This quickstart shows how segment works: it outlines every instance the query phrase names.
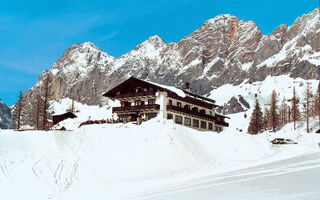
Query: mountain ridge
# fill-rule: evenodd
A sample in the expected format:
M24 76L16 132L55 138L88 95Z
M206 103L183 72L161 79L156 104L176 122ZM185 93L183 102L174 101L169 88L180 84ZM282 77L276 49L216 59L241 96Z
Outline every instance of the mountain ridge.
M125 79L131 76L163 84L181 87L188 81L194 92L204 95L209 93L214 89L226 84L238 85L245 81L249 82L262 81L268 76L276 76L287 74L294 78L319 79L320 40L319 29L320 31L319 10L315 10L296 19L292 26L280 25L270 34L264 35L253 21L243 21L229 14L219 15L204 22L203 25L177 42L166 43L163 39L156 35L150 37L130 51L116 58L105 52L91 42L76 43L69 47L59 59L53 65L48 72L43 72L35 86L27 91L25 95L29 103L34 99L34 95L39 89L46 73L50 72L53 76L53 92L55 100L68 97L87 104L103 104L102 94Z

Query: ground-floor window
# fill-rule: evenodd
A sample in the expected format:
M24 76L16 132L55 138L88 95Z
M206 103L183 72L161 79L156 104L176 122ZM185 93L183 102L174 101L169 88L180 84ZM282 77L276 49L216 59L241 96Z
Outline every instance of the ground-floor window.
M185 117L184 120L184 125L191 126L191 118L189 118Z
M208 124L208 128L209 130L213 130L213 124L209 122Z
M182 124L182 116L176 115L175 116L175 122L178 124Z
M167 119L173 119L173 115L171 114L167 114Z
M146 114L147 120L149 120L156 117L157 115L157 113L148 113Z
M199 125L199 120L193 119L193 127L197 127L198 129Z
M207 123L205 121L201 121L201 128L203 129L207 129Z

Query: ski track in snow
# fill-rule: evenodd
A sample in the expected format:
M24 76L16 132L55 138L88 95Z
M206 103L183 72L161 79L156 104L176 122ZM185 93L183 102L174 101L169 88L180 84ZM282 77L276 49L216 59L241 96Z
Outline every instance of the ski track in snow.
M279 161L273 163L265 164L260 166L252 167L247 169L230 172L219 175L208 176L188 181L173 185L169 185L156 190L151 191L135 195L128 199L161 199L161 195L166 195L166 199L170 199L170 193L176 193L181 194L187 191L194 190L195 195L197 190L219 186L231 184L235 184L245 182L249 182L256 179L260 179L268 177L273 177L277 176L293 174L296 172L304 171L312 169L320 169L320 153L313 154L307 155L301 157ZM312 159L304 161L305 157L313 157ZM320 181L313 183L320 185ZM294 161L301 159L303 161ZM318 177L320 174L316 174Z

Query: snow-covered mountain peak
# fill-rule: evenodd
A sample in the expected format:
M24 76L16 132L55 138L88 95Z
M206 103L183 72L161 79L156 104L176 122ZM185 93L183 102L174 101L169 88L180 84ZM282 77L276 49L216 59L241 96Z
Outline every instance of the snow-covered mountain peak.
M235 20L240 20L237 17L230 14L220 14L222 15L217 15L217 16L206 21L205 23L211 24L215 25L227 22Z

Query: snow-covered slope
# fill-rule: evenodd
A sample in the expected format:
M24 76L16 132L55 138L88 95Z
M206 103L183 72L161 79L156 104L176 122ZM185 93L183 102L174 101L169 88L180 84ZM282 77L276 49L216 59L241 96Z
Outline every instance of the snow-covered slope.
M156 186L200 176L236 169L299 155L319 151L316 143L320 141L320 135L308 134L301 136L300 144L296 146L288 146L283 148L273 148L266 134L252 136L244 133L235 132L232 128L219 134L210 132L201 132L175 124L171 121L165 121L158 119L153 119L139 126L132 124L118 124L88 125L75 130L66 132L56 131L45 132L39 131L16 132L11 130L0 132L0 164L1 168L0 175L0 198L8 200L25 198L32 199L57 199L61 200L84 199L126 199L129 195Z
M288 75L283 75L279 76L269 76L263 81L251 82L246 80L240 84L235 86L231 84L227 84L215 89L210 92L209 97L215 99L218 105L225 106L223 110L226 113L233 113L235 112L230 112L230 108L228 103L233 96L237 98L240 96L249 104L252 109L253 106L256 98L257 98L262 108L269 105L271 101L271 96L272 90L275 90L277 94L278 104L280 105L284 98L289 106L290 102L286 101L291 99L293 94L293 87L295 86L297 98L301 99L300 104L300 108L302 108L303 101L304 97L304 93L308 83L313 94L317 91L319 82L318 80L307 80L300 78L292 78ZM238 100L241 111L249 109Z
M51 104L50 114L55 115L59 115L65 113L70 110L71 106L72 108L72 102L74 105L74 113L77 117L73 119L68 119L61 122L56 126L55 125L54 129L59 129L63 127L64 127L68 130L73 130L79 127L80 124L88 120L104 120L111 119L112 117L112 111L111 107L113 106L117 106L118 104L117 103L110 100L108 103L108 105L100 107L100 106L91 105L91 106L74 101L68 98L64 98L57 101L53 101Z

